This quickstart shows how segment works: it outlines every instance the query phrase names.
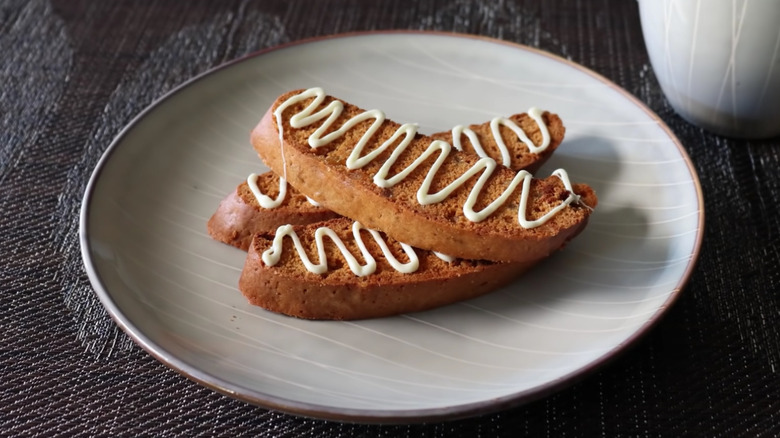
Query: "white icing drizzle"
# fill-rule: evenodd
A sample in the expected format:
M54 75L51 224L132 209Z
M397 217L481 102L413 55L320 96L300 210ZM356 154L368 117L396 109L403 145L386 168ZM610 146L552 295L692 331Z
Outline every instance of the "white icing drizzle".
M287 185L285 178L280 178L279 185L279 193L275 199L273 199L261 192L257 184L258 175L252 172L247 179L247 183L251 191L257 200L261 207L268 209L276 208L286 199Z
M324 129L318 129L308 140L310 145L315 148L326 144L343 134L359 122L373 118L375 121L353 150L346 162L347 169L358 169L367 164L388 148L403 135L405 137L398 146L403 149L414 139L418 128L418 124L403 124L388 141L367 155L361 157L364 147L385 119L385 114L378 110L369 110L350 120L339 129L323 137ZM547 149L550 143L550 134L542 118L542 111L533 106L527 113L537 123L543 138L541 145L536 146L519 126L510 119L502 117L496 117L490 121L491 132L502 156L502 164L507 167L511 165L511 156L500 132L500 124L509 127L528 148L531 153L540 153ZM334 101L325 108L315 113L313 111L324 101L325 93L319 88L312 88L298 96L315 97L315 101L306 108L307 114L301 113L295 116L295 123L291 122L294 127L302 127L328 116L328 118L321 128L327 128L343 111L343 104L339 101ZM478 156L488 157L476 133L471 129L459 124L452 129L453 148L463 151L461 136L466 135ZM268 209L277 207L285 200L286 184L283 177L280 183L280 194L274 201L260 192L256 184L249 182L253 193L262 207ZM282 104L274 113L278 126L282 126L281 113L288 105ZM286 161L282 150L283 173L286 178ZM307 197L310 204L320 207L319 203ZM278 139L283 148L281 128Z
M251 191L261 207L267 209L271 209L279 207L286 198L287 190L287 183L286 179L287 175L286 170L287 172L286 160L284 155L282 130L280 128L279 133L279 140L281 151L281 157L283 165L283 176L279 178L279 192L276 198L273 199L261 192L257 184L258 175L252 172L247 178L247 183ZM278 126L282 126L281 114L277 114L276 118ZM319 206L314 201L310 199L310 202L314 205Z
M575 194L568 174L564 169L557 169L551 174L560 178L569 194L565 200L538 219L530 221L526 219L525 214L527 209L528 193L530 189L531 178L529 173L523 180L523 184L521 200L518 210L518 220L521 226L527 229L537 227L543 224L552 218L556 214L572 203L579 202L581 197Z
M279 178L279 192L276 198L272 198L262 192L257 184L257 181L259 177L257 174L253 173L247 177L247 183L252 193L262 208L269 209L277 208L283 203L286 198L288 185L284 178ZM313 199L307 196L306 199L312 205L316 207L322 207L319 203Z
M353 254L349 251L341 238L331 229L327 227L318 227L315 232L315 240L319 262L315 263L311 261L303 247L299 237L291 225L285 225L278 227L271 247L262 253L262 260L268 266L274 266L279 262L283 248L282 244L285 236L289 236L292 240L300 259L308 271L315 274L323 274L328 271L327 259L325 251L324 238L328 237L338 248L345 259L351 271L358 276L365 276L374 273L377 267L376 260L368 251L362 239L360 231L367 230L372 236L381 249L384 256L395 270L406 274L416 272L419 267L419 260L413 247L403 243L399 243L409 259L406 263L400 262L391 252L386 242L377 231L366 228L358 222L354 222L352 226L353 236L366 263L365 265L361 265Z
M287 172L286 159L284 152L283 132L282 128L283 124L282 123L281 112L275 113L277 124L279 128L278 139L279 141L281 158L283 166L283 174L280 179L280 188L283 183L286 189Z
M517 135L518 139L526 145L531 153L538 153L542 152L548 148L550 144L550 135L546 125L542 118L542 111L535 107L533 107L528 110L527 114L536 122L542 135L542 142L538 147L533 143L522 129L513 120L503 117L496 117L492 119L490 123L491 133L497 145L502 158L502 165L509 167L511 164L511 156L504 140L500 133L500 126L503 125L509 128ZM452 130L453 147L460 151L463 150L461 139L462 135L466 135L475 151L478 156L483 157L488 156L475 132L471 129L462 125L457 125Z
M387 188L399 183L426 160L438 152L439 156L429 170L416 195L419 203L425 205L441 202L472 177L481 173L463 206L464 215L472 222L479 222L487 218L499 207L505 203L518 185L523 184L518 211L518 222L524 228L534 228L543 224L568 205L579 201L580 197L574 193L567 173L562 168L553 172L563 183L569 194L565 200L543 216L535 220L526 220L526 212L532 176L527 170L518 172L502 194L481 211L473 211L480 193L497 166L492 158L482 157L466 172L437 193L430 194L430 187L442 165L451 152L452 147L449 143L439 140L432 141L426 150L407 167L392 177L387 177L390 169L415 136L418 127L413 124L405 124L398 128L391 138L374 151L363 157L359 156L363 149L385 119L384 113L376 109L365 111L351 118L337 129L324 136L342 113L344 106L341 101L333 100L327 106L318 110L326 97L324 90L316 86L289 98L280 104L274 112L281 137L282 130L281 116L285 109L300 102L313 98L305 108L290 117L290 125L295 128L301 128L326 119L308 138L308 144L314 149L327 145L359 123L371 119L375 120L355 146L345 164L351 169L358 169L368 164L403 135L404 139L396 147L374 176L374 183L380 187ZM500 124L510 125L500 119L494 119L490 126L496 136ZM539 123L541 112L537 110L530 115ZM510 126L516 133L522 131L518 126L516 130ZM549 141L549 133L543 136Z
M434 255L435 255L442 260L448 263L452 263L457 259L454 257L449 255L434 251L432 251Z

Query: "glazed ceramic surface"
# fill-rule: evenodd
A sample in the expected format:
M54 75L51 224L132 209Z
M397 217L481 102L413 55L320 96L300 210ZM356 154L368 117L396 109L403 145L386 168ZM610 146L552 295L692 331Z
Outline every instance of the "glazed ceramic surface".
M676 111L687 120L717 134L748 138L765 138L780 134L780 2L772 0L639 0L641 22L646 45L654 71L667 98Z

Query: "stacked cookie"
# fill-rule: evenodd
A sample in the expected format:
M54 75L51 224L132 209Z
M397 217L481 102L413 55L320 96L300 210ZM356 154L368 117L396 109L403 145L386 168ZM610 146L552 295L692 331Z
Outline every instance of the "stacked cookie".
M209 233L216 239L249 251L238 286L249 301L269 310L293 316L316 319L358 319L425 310L487 293L509 281L562 247L583 229L598 199L588 185L571 183L565 171L559 169L546 179L535 179L531 173L547 160L563 139L565 128L556 115L534 109L525 113L429 136L421 135L414 124L400 124L386 119L381 110L363 110L314 88L289 92L277 99L252 133L252 145L273 174L253 175L222 202L208 225Z

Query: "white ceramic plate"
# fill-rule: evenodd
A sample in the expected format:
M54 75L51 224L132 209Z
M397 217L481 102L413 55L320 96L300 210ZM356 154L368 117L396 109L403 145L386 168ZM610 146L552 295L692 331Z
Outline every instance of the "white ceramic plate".
M616 85L577 65L526 47L482 38L428 33L379 33L331 37L278 48L226 65L184 84L137 117L114 141L96 168L85 196L81 220L82 255L97 294L117 323L154 357L198 382L226 394L270 408L321 418L389 422L429 421L477 414L504 408L546 395L599 366L649 329L675 299L691 273L701 243L704 207L697 177L680 143L658 117ZM528 110L533 105L558 113L568 128L565 141L540 174L564 167L575 181L590 183L601 198L588 228L571 245L510 286L478 299L419 314L355 322L321 322L292 319L248 305L236 287L245 254L208 238L204 225L221 199L250 173L266 170L249 145L248 134L274 99L285 90L318 86L361 107L383 109L392 120L419 123L425 133Z

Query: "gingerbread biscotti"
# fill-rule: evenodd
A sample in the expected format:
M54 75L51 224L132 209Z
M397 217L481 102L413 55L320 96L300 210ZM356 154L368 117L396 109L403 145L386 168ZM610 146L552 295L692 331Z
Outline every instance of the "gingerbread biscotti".
M498 164L492 159L454 150L448 143L418 134L414 124L400 124L386 119L380 110L367 111L327 95L319 88L289 92L278 98L252 133L253 146L265 163L297 189L327 208L415 247L439 251L459 258L522 262L539 260L560 248L583 229L598 199L589 185L571 183L565 171L559 170L546 179L537 179L525 171L516 172ZM521 128L529 141L535 145L554 141L546 127L551 117L549 113L529 114Z
M282 226L274 233L261 233L256 235L249 250L239 282L239 288L250 303L274 312L306 319L349 320L388 316L430 309L483 295L513 280L532 266L534 262L499 263L486 261L452 260L429 251L416 249L400 243L379 232L370 230L346 218L302 226Z
M207 228L212 238L247 251L252 234L263 231L271 231L284 224L305 224L329 219L339 215L320 206L283 181L273 171L258 175L252 174L221 202L209 221ZM432 138L448 142L457 149L480 156L487 156L512 169L534 172L549 159L563 138L565 129L559 118L549 113L544 120L550 140L538 139L540 145L534 144L527 136L522 127L535 123L527 113L511 115L507 118L497 117L488 122L468 126L458 125L449 130L432 134Z
M231 193L221 201L217 209L207 223L207 229L211 238L247 251L253 235L260 232L272 231L281 225L288 224L297 225L313 223L339 217L336 213L315 204L298 191L288 186L282 198L275 202L280 194L280 184L279 177L270 171L259 175L252 174ZM265 207L261 202L266 200Z

